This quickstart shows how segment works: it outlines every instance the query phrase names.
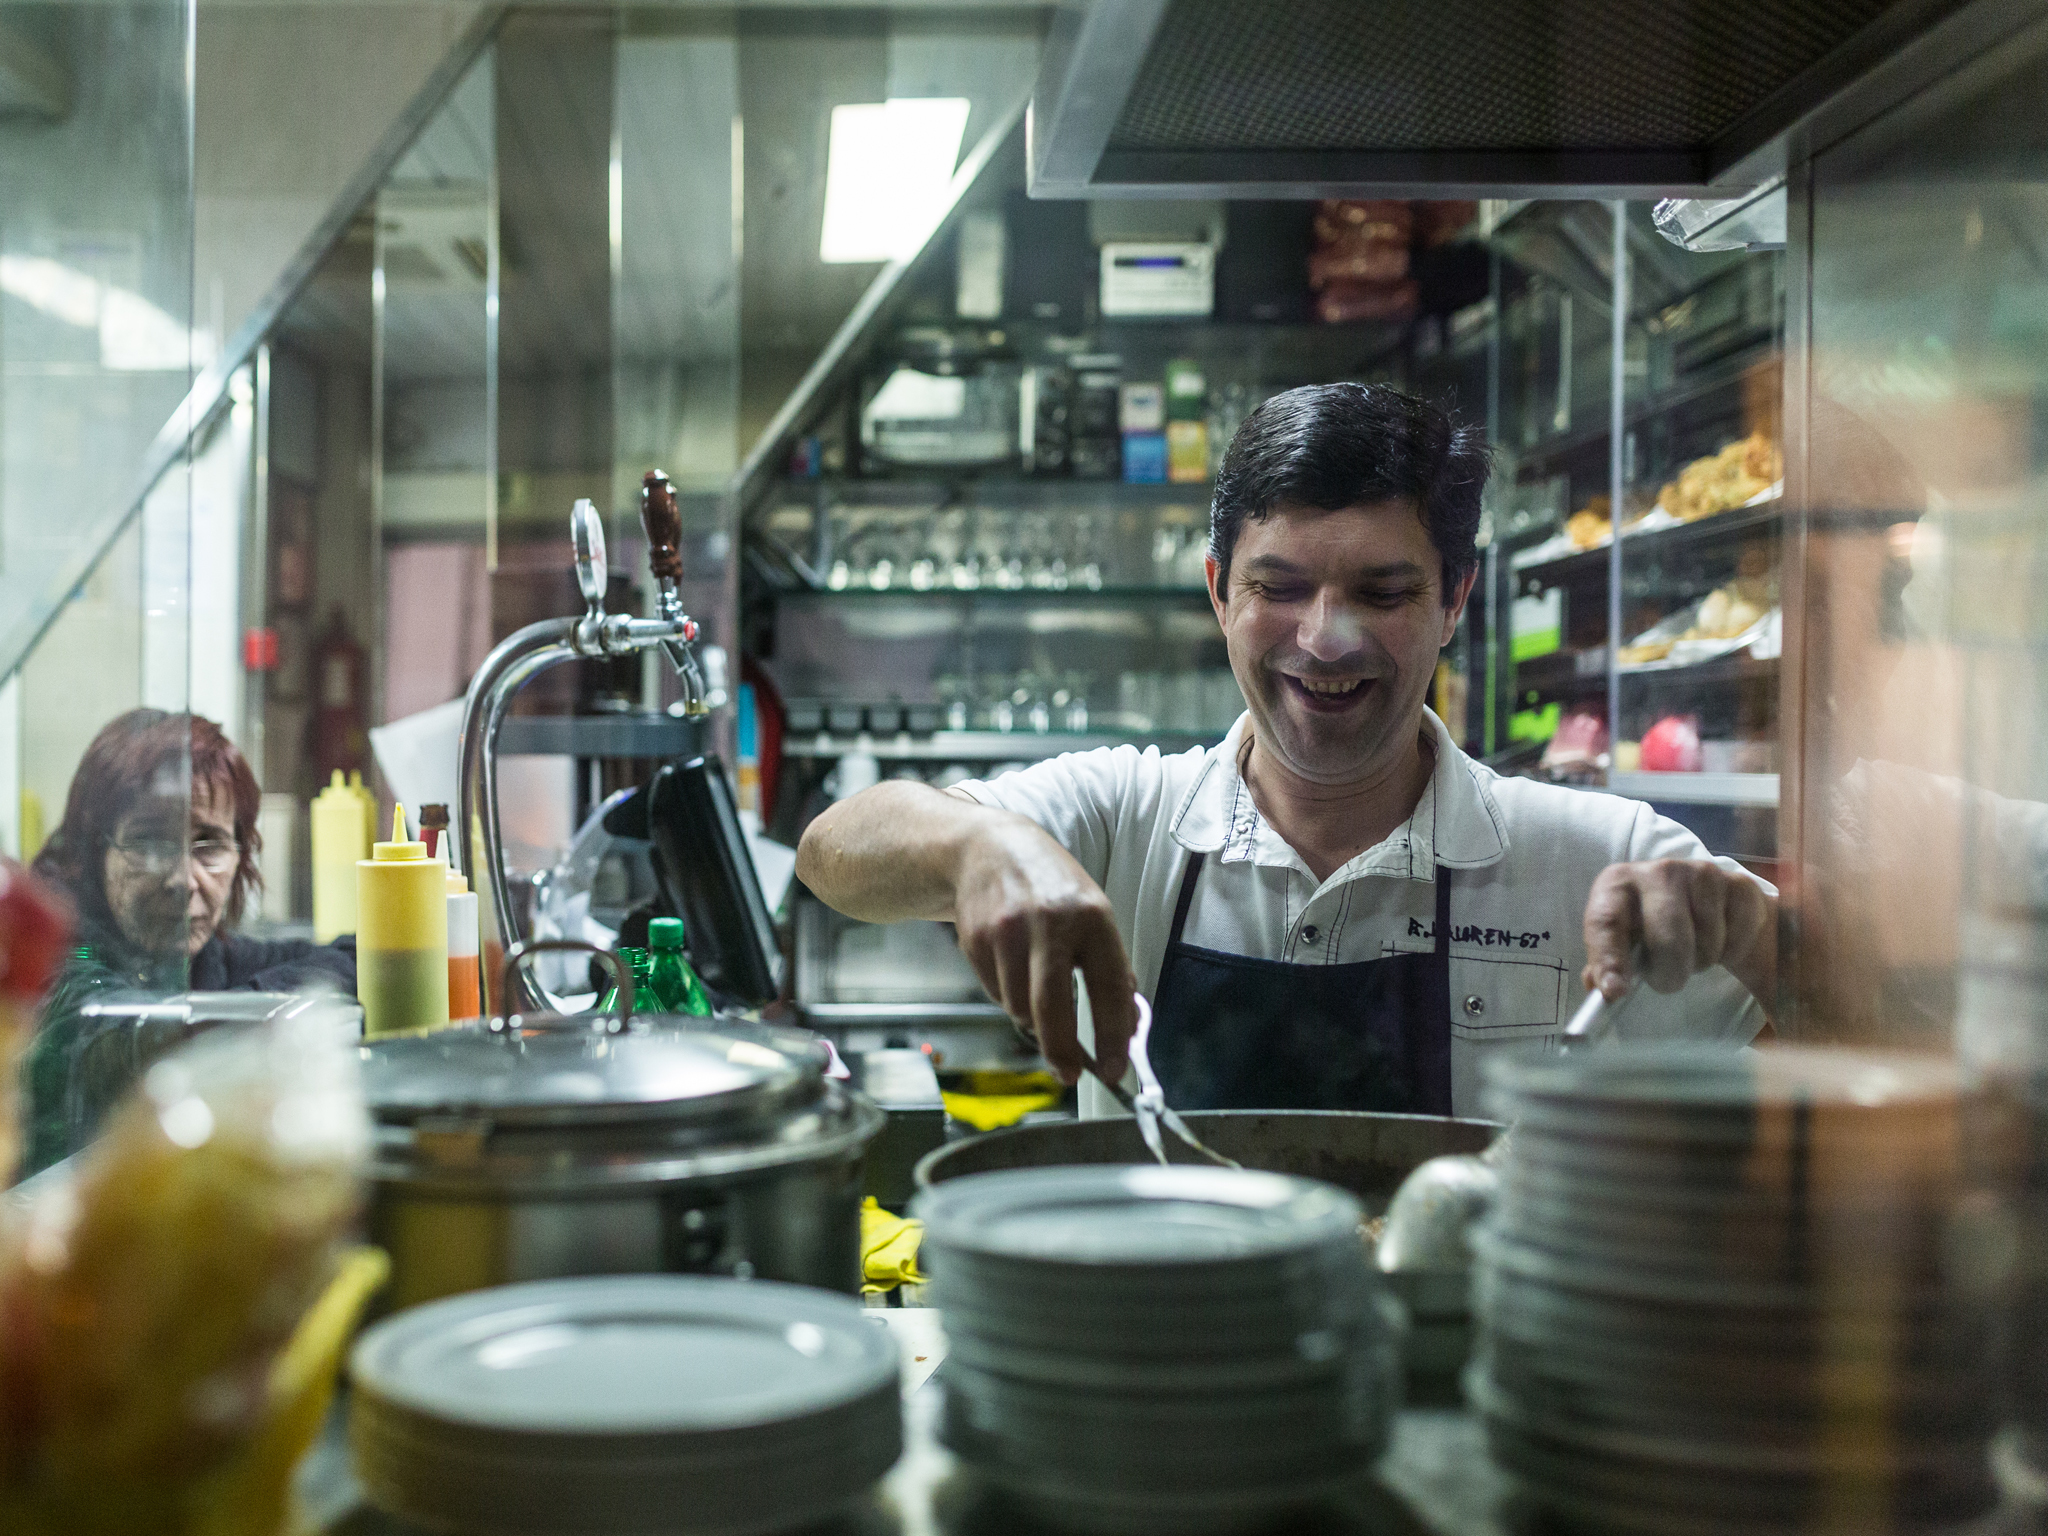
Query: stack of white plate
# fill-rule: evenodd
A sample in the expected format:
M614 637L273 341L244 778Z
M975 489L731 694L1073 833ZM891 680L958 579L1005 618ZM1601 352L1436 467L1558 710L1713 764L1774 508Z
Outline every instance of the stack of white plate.
M1490 1108L1515 1124L1493 1219L1477 1241L1481 1348L1467 1382L1497 1459L1531 1501L1586 1531L1684 1536L1822 1529L1912 1531L1968 1518L1993 1500L1986 1451L1995 1413L1987 1386L1988 1288L1956 1230L1963 1204L1962 1097L1952 1064L1918 1056L1784 1049L1742 1054L1691 1047L1641 1047L1490 1063Z
M1360 1243L1358 1203L1337 1188L1271 1174L1195 1167L1055 1167L982 1174L944 1182L918 1199L926 1230L922 1255L948 1335L942 1437L968 1464L1040 1514L1069 1525L1123 1532L1227 1528L1314 1500L1357 1474L1382 1449L1398 1388L1398 1326Z
M818 1290L770 1282L674 1277L606 1277L514 1285L459 1296L402 1312L366 1331L353 1352L352 1440L359 1478L379 1508L430 1527L503 1536L648 1535L727 1536L787 1529L825 1518L863 1495L897 1461L902 1441L897 1349L853 1301Z

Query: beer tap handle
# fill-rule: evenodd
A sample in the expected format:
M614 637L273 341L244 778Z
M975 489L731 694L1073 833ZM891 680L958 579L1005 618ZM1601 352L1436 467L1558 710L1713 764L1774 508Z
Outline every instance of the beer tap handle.
M660 470L650 470L644 476L641 503L641 521L648 544L648 559L653 574L664 587L681 579L682 571L680 543L682 535L681 517L668 477Z
M589 616L598 617L603 614L608 578L607 554L601 518L590 499L578 499L572 511L572 533L577 581Z

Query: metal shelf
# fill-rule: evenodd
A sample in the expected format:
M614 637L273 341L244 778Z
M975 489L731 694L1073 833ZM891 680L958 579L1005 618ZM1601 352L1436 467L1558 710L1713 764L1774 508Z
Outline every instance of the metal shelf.
M835 1026L952 1023L973 1024L1007 1024L1008 1016L998 1004L984 1000L956 1002L826 1002L798 1003L797 1007L810 1024Z
M884 602L891 599L950 599L965 603L988 601L1008 603L1021 602L1056 606L1070 602L1206 601L1209 595L1205 587L1145 586L1120 585L1096 588L1076 587L1024 587L1020 588L936 586L920 589L900 585L878 590L872 587L814 588L782 594L783 598Z
M1784 499L1781 494L1767 500L1670 527L1622 533L1624 559L1640 559L1691 546L1702 546L1775 530L1783 515ZM1513 569L1512 574L1519 591L1532 591L1579 581L1607 579L1610 545L1603 544L1592 549L1561 555Z
M871 476L824 476L812 479L778 479L763 501L769 506L809 504L821 493L832 503L856 506L914 508L997 503L1020 508L1054 507L1071 504L1155 507L1195 503L1206 506L1213 492L1212 482L1132 482L1064 476L1028 476L1009 471L959 470Z
M1778 659L1761 660L1739 652L1688 666L1647 669L1623 668L1618 676L1624 689L1721 686L1771 680L1778 675ZM1604 693L1607 684L1604 666L1589 672L1558 664L1544 666L1552 657L1545 656L1518 663L1513 681L1518 694L1532 691L1544 697L1568 698Z
M848 736L823 733L784 739L783 755L792 758L837 758L853 752L866 752L886 761L944 761L977 762L1036 761L1067 753L1128 744L1141 748L1155 746L1167 753L1212 746L1223 737L1223 731L1085 734L969 731L941 731L917 737L906 733L890 737Z
M702 750L703 732L696 722L661 714L629 714L574 716L507 716L498 737L498 751L503 755L562 755L592 758L667 758L693 755Z
M1777 773L1714 773L1694 772L1610 771L1604 791L1644 801L1681 804L1775 807L1779 804L1780 780Z

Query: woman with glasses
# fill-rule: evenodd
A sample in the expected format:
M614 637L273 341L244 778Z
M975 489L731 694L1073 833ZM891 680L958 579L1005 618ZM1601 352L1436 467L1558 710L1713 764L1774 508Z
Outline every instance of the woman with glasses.
M255 939L233 931L260 879L257 863L260 791L248 764L215 723L194 715L139 708L114 719L91 742L72 780L63 818L33 866L69 895L76 910L78 953L50 1000L28 1064L30 1172L62 1157L88 1137L100 1112L141 1066L124 1042L96 1042L80 1011L93 994L101 991L355 990L353 940L332 945Z

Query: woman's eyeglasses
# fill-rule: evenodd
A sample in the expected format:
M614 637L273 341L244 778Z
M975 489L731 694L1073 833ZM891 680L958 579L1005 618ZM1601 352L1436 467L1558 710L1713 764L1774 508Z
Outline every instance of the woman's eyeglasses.
M190 843L174 838L137 838L110 844L111 848L132 871L158 877L169 872L188 854L194 866L203 872L216 875L231 871L239 861L240 850L237 842L208 839Z

